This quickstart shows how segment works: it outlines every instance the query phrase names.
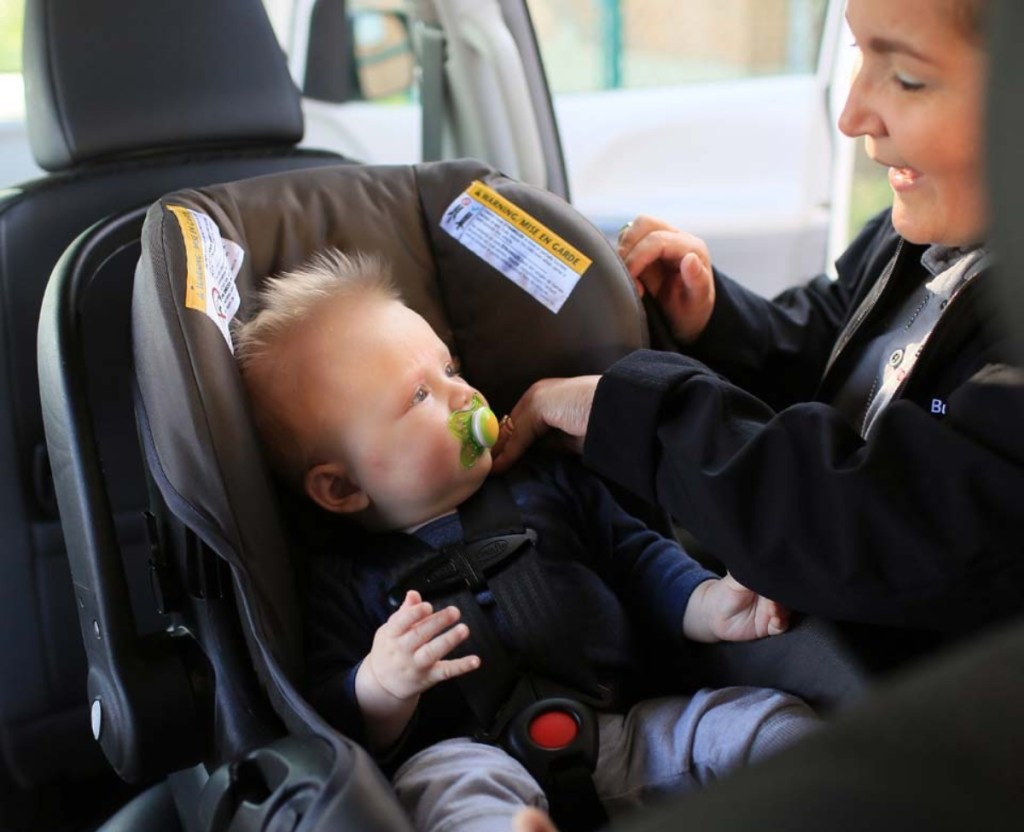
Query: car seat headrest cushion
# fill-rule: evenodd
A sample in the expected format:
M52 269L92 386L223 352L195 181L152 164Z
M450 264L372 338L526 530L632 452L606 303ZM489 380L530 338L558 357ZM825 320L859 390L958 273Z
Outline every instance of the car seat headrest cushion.
M144 3L136 9L117 0L41 0L27 4L23 48L28 133L32 152L41 167L55 172L85 163L174 148L214 147L222 144L296 144L304 133L299 93L290 77L286 62L260 0L179 0L173 3Z

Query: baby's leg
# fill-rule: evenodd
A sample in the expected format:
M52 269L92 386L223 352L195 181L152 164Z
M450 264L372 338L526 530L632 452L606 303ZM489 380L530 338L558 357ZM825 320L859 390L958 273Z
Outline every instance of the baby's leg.
M801 700L775 690L745 687L701 690L692 696L652 699L637 704L625 715L604 714L599 716L600 748L595 782L600 796L612 813L664 795L683 792L712 782L738 766L756 762L785 747L819 724L812 710Z
M428 747L405 762L394 775L393 784L400 801L412 820L416 832L508 832L518 810L525 806L536 806L547 810L547 801L540 787L521 764L500 748L475 742L467 738L456 738Z

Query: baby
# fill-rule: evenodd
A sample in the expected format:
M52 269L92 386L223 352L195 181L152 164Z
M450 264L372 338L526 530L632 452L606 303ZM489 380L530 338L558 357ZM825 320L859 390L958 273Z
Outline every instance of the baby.
M413 587L389 603L411 568L464 537L459 510L482 488L492 467L486 398L460 375L457 362L424 319L402 303L383 262L329 250L295 271L269 281L261 296L261 311L236 331L238 360L269 461L283 479L325 511L351 520L352 531L334 550L311 553L307 603L309 696L336 728L364 743L384 766L418 830L507 830L521 806L548 806L543 788L505 748L475 740L483 727L464 683L488 670L480 655L465 649L480 634L459 620L470 615L453 604L436 609ZM715 779L728 769L770 754L807 730L816 720L807 705L779 691L733 687L647 700L637 696L637 680L651 676L650 645L681 641L748 640L784 631L787 611L732 580L704 570L677 545L623 510L602 483L571 458L534 457L509 472L508 485L526 527L533 531L543 590L553 599L526 638L498 591L476 591L473 614L526 669L565 685L569 667L595 682L599 747L593 786L607 809L614 810Z

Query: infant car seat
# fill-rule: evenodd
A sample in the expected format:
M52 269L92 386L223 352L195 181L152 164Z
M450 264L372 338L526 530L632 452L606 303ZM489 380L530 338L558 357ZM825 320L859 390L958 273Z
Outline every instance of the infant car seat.
M156 573L175 626L141 658L130 634L112 633L120 649L105 666L91 666L89 694L101 746L125 777L138 774L126 749L143 756L160 740L133 735L132 718L138 704L121 668L129 660L140 674L159 667L144 695L161 697L165 742L177 742L180 752L167 766L200 763L205 772L227 762L207 781L200 801L203 829L261 829L302 818L302 828L404 828L406 823L380 774L357 745L333 731L303 698L303 631L294 559L301 556L285 533L278 495L261 453L230 343L228 323L253 314L255 293L266 276L293 268L327 246L384 254L409 306L424 316L461 361L465 377L486 394L497 413L507 412L532 380L597 372L647 341L643 312L622 265L602 235L559 198L510 179L480 162L465 160L409 166L342 166L279 174L171 194L150 208L145 222L132 306L137 414L159 529ZM859 669L824 632L809 625L792 634L718 655L740 657L740 680L793 689L815 702L838 701L862 685ZM96 462L87 452L89 427L81 416L68 340L61 340L41 371L59 387L47 426L60 491L88 536L102 519L102 501L89 501ZM117 583L116 567L97 546L91 578L101 590ZM786 647L799 654L786 664L779 660Z

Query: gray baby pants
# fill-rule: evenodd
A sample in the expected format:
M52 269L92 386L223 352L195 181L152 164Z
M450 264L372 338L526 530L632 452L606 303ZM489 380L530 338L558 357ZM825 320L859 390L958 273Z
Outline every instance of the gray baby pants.
M712 782L738 766L759 761L790 744L818 723L813 711L799 699L775 690L745 687L700 690L691 697L666 697L639 702L626 714L599 714L600 749L594 781L599 796L611 815L665 795L678 794ZM418 832L509 832L514 815L524 806L548 807L543 791L518 761L499 748L457 737L434 745L412 756L396 773L392 784Z

